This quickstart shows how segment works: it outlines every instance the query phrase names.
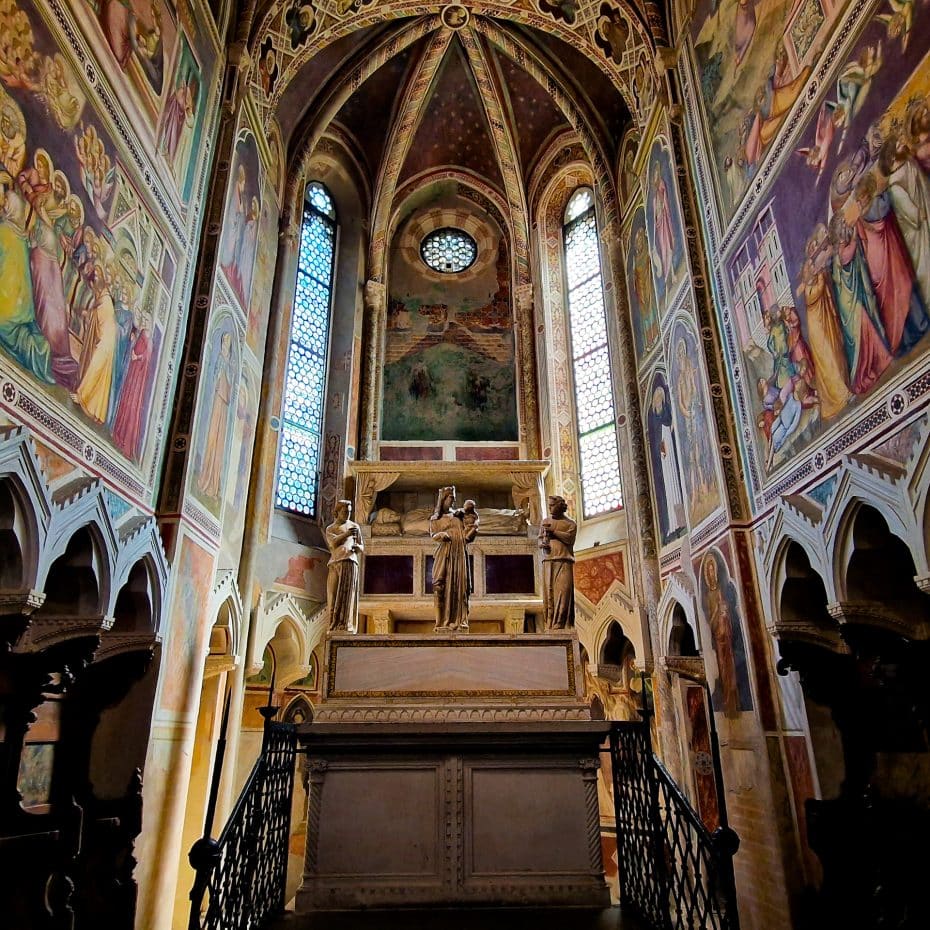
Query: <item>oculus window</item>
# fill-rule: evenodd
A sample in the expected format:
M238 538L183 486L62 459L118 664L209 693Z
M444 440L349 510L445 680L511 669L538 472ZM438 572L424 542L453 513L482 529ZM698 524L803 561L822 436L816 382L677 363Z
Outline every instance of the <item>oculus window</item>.
M307 186L302 223L292 324L284 390L278 463L276 506L304 516L316 517L322 441L322 421L333 284L337 227L335 210L331 195L321 183L313 182Z
M477 259L477 245L474 239L463 230L448 227L433 231L426 235L421 242L420 251L423 261L434 271L445 274L458 273L467 270Z
M622 498L611 368L593 191L589 188L580 188L569 199L563 218L563 234L572 363L584 517L588 518L618 510L622 505Z

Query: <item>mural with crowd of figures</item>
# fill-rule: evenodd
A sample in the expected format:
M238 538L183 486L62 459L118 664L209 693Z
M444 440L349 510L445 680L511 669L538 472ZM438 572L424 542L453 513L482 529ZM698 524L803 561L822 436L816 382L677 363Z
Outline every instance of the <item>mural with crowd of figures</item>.
M153 390L163 365L162 348L169 330L168 307L178 268L176 249L135 185L121 153L86 86L38 8L25 0L4 0L0 5L0 355L49 397L130 460L140 464L145 452ZM202 101L204 81L182 30L165 25L156 52L146 59L143 41L137 42L126 65L150 87L167 79L169 61L175 65L172 80L197 69L197 99ZM161 126L180 145L195 149L203 110L186 112L172 129L171 95L165 92ZM184 164L187 177L192 177L192 165ZM141 37L142 19L134 26ZM141 67L140 56L152 67Z
M838 79L827 87L786 162L727 260L727 280L732 292L733 324L751 386L752 416L761 460L770 472L810 444L926 351L930 321L930 6L907 4L907 16L881 3L839 65ZM863 78L852 86L853 71Z
M845 0L698 0L692 17L690 33L695 52L697 70L722 208L730 216L755 176L762 161L806 85L834 25L847 4ZM830 113L830 123L840 135L848 130L864 90L866 95L876 67L876 60L855 58L839 76L837 107ZM903 19L915 5L913 0L889 0L889 33L901 33Z

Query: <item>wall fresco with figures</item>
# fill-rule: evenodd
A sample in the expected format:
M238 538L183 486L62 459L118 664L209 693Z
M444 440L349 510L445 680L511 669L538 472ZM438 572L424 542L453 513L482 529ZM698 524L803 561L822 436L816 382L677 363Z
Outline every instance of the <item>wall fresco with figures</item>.
M157 455L161 433L151 427L165 415L158 388L167 375L168 351L180 322L179 297L186 280L185 228L192 229L196 217L169 216L146 189L161 172L164 191L176 202L188 197L201 164L193 157L203 140L205 104L212 79L213 52L189 39L189 29L165 3L102 4L98 9L81 0L74 11L93 49L100 45L100 68L116 90L131 87L147 118L133 124L142 137L169 139L171 159L162 151L150 176L140 179L138 156L114 131L114 116L100 107L101 86L89 83L74 62L75 50L59 37L53 15L59 8L20 0L0 2L0 364L38 405L69 425L58 429L76 452L88 457L85 436L95 438L115 461L145 479L129 482L140 495L150 474L142 467ZM188 87L182 112L176 110L172 88ZM125 124L116 126L129 142Z
M699 0L695 7L690 27L711 149L722 209L729 217L749 185L810 76L832 27L846 5L846 0L778 0L766 3L758 0ZM843 100L844 109L833 112L832 121L837 127L852 117L857 95L870 79L871 64L866 63L864 70L848 78L849 96Z
M835 80L828 80L772 184L759 195L757 207L728 251L723 274L731 295L733 333L740 353L755 442L764 474L778 469L859 408L863 401L883 390L925 353L930 325L930 87L930 8L912 4L903 20L887 3L879 3L838 65Z

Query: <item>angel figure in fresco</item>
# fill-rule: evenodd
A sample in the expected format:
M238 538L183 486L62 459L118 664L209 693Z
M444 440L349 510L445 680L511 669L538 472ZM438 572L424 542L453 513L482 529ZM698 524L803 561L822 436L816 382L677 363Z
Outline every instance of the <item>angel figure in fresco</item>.
M32 28L27 14L12 4L7 4L0 12L0 80L8 87L35 90L36 86L39 57L34 48Z
M914 8L916 0L887 0L891 12L877 15L875 19L886 24L887 34L890 40L900 39L902 53L906 51L913 23Z
M842 149L850 125L862 108L870 92L873 81L884 63L882 45L880 41L876 46L869 46L864 49L858 58L850 61L846 64L837 79L835 108L833 115L833 121L836 128L842 128L838 149Z
M83 100L73 93L68 71L63 57L57 53L55 55L45 57L40 68L40 94L52 116L63 130L71 130L77 123L83 108Z
M214 376L211 380L213 387L212 404L197 479L198 488L205 497L217 501L220 495L229 419L229 412L232 401L233 372L232 345L232 334L224 331L220 338L220 346L218 356L214 364Z

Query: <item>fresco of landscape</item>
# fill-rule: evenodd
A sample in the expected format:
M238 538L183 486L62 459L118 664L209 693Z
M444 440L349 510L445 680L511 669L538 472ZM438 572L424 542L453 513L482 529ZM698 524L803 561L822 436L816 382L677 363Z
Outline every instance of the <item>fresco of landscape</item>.
M507 250L502 242L496 264L467 285L424 280L402 296L393 293L388 305L381 436L385 440L517 441L518 433L515 386L514 341Z
M734 320L747 374L751 380L757 440L769 471L796 454L927 348L930 329L930 80L930 6L911 7L912 18L900 20L880 8L860 34L839 73L846 74L855 63L871 62L871 75L852 101L840 82L829 87L796 146L800 156L785 165L727 266L733 296ZM847 116L835 118L841 107Z

